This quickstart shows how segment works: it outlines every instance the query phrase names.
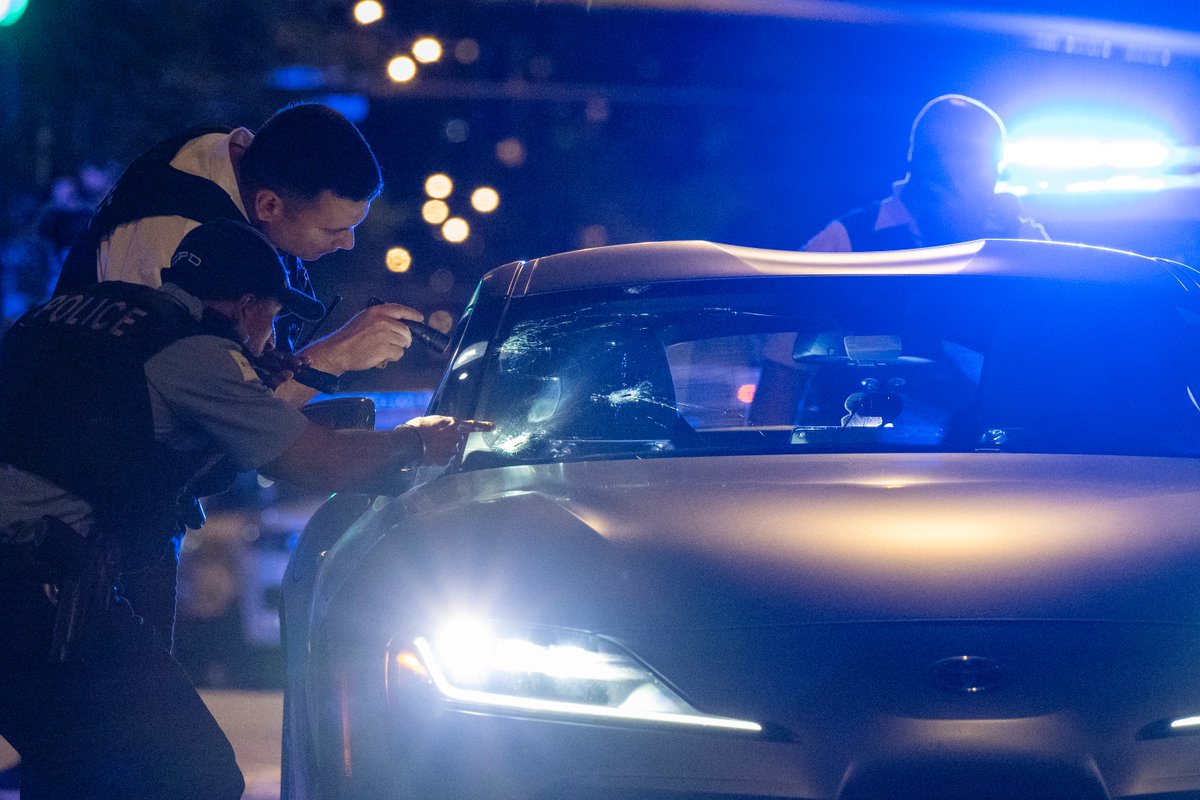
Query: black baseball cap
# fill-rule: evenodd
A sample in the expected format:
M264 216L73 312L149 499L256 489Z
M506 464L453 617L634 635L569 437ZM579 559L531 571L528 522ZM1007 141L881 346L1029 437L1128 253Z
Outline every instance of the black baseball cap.
M172 257L170 267L162 272L162 282L174 284L204 300L233 299L247 294L278 299L284 309L306 320L318 320L325 314L325 306L315 298L292 287L287 270L277 250L264 235L247 223L234 220L223 219L203 224L189 232L180 243Z

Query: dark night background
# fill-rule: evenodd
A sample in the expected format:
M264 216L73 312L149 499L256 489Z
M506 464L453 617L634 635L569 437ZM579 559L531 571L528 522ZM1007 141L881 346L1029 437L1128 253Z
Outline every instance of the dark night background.
M17 25L0 29L0 116L3 120L3 237L23 242L59 177L74 175L86 164L122 166L158 139L193 124L218 122L257 127L275 108L294 100L353 95L368 111L359 124L383 164L386 188L361 229L357 248L310 264L323 297L344 296L329 322L337 325L374 294L457 316L483 272L508 261L594 244L693 238L772 248L798 248L831 218L886 194L903 173L908 126L921 104L940 93L963 92L987 102L1010 123L1029 107L1070 102L1116 103L1165 121L1185 145L1200 141L1200 39L1195 12L1183 4L1075 3L837 3L788 0L666 2L519 2L450 0L387 2L384 21L364 27L353 22L351 0L280 0L189 2L177 0L33 0ZM1026 206L1057 237L1198 262L1194 189L1124 200L1029 201ZM450 208L472 225L468 241L451 245L420 217L424 178L442 171L457 181ZM399 366L358 379L359 388L429 388L443 363L415 350ZM425 34L442 40L446 53L406 85L389 82L384 65ZM477 184L497 188L501 207L489 216L472 211L466 197ZM402 275L385 270L385 251L399 245L412 252L412 268ZM6 290L22 282L22 248L6 253ZM525 158L504 164L497 156L497 144L520 142ZM464 39L478 43L478 59L464 64L453 52Z

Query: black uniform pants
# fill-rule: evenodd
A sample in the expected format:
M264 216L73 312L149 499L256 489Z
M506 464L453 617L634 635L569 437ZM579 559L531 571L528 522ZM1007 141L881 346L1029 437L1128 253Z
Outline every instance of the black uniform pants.
M230 744L183 671L124 602L114 606L90 632L81 663L47 664L55 608L37 584L26 583L4 588L0 595L0 733L21 755L21 798L30 800L238 800L245 787Z

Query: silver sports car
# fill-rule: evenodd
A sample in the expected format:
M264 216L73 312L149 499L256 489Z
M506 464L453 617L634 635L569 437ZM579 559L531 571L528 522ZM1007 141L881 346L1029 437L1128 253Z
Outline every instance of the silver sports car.
M485 275L455 335L453 356L429 412L495 421L495 431L473 434L450 466L395 477L374 496L334 496L305 530L284 581L289 676L285 710L284 797L458 800L818 800L1200 799L1200 273L1177 263L1077 245L996 240L893 253L803 255L695 242L618 245L508 264Z

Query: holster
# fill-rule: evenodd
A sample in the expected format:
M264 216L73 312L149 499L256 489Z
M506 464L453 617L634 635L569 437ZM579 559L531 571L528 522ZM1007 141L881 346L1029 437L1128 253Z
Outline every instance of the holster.
M95 528L91 535L85 538L76 564L64 570L57 583L57 608L49 658L50 663L78 662L84 660L85 644L99 620L109 608L113 600L116 577L116 565L106 536Z

